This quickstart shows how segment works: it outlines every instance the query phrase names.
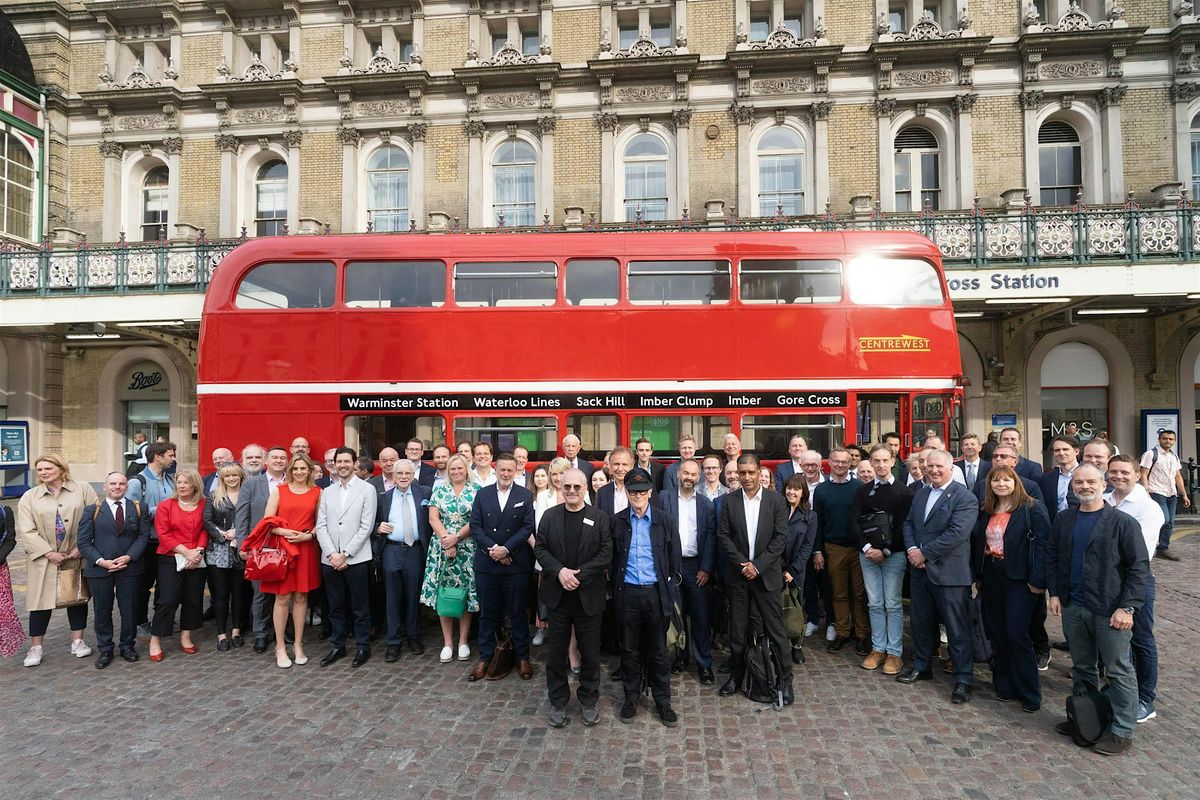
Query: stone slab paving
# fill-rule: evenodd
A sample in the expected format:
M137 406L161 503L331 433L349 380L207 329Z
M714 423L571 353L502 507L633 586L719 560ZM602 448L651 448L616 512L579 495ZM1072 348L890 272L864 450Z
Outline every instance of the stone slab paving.
M646 704L631 726L616 718L619 689L605 679L599 726L584 728L573 703L567 729L547 727L544 676L539 664L532 682L465 683L468 664L440 665L432 625L426 632L427 654L385 665L381 646L366 667L352 671L347 659L325 670L316 664L326 648L311 635L310 664L284 671L250 649L216 652L211 626L197 637L200 654L186 657L170 639L165 662L141 661L130 666L119 659L103 673L69 655L65 613L55 613L42 667L22 668L23 653L0 664L0 798L298 798L406 798L494 800L545 798L753 798L757 800L865 798L884 800L1055 798L1183 800L1200 797L1200 535L1179 540L1180 563L1154 563L1158 579L1157 628L1162 665L1157 720L1139 726L1133 752L1110 759L1077 748L1053 731L1070 686L1067 655L1056 651L1049 671L1042 674L1046 705L1035 715L993 700L987 670L977 670L975 701L964 707L951 706L949 675L910 688L860 668L851 648L831 655L813 638L806 665L797 668L796 705L780 714L737 697L722 699L689 674L672 680L680 728L665 730ZM13 557L14 582L23 581L23 562ZM1051 619L1051 637L1060 639L1058 622Z

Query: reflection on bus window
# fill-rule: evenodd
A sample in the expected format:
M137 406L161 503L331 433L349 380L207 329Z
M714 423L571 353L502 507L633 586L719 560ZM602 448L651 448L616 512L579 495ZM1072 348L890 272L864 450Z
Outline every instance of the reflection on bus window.
M642 305L723 304L729 302L731 289L730 268L728 261L703 260L687 261L635 261L629 263L628 290L630 303Z
M758 261L741 261L739 268L739 292L742 303L759 304L788 304L835 303L841 301L841 263L834 260L762 260Z
M940 282L934 266L928 262L918 259L889 258L867 255L851 260L847 267L847 279L849 299L856 304L900 307L923 306L940 306L944 304Z
M678 437L685 433L691 434L697 442L697 456L721 452L724 438L732 430L729 416L669 416L636 416L631 420L630 443L644 437L650 441L657 457L678 456Z
M615 414L572 414L567 417L567 433L576 435L581 441L580 457L595 461L602 460L608 452L617 445L619 433L619 420Z
M241 280L235 301L236 307L246 309L327 308L333 306L334 296L335 272L334 264L327 262L294 262L290 263L263 263L254 268Z
M920 448L928 438L935 436L942 440L943 445L947 445L945 420L947 399L940 395L916 395L912 401L912 428L915 447Z
M565 296L568 305L581 306L614 305L618 299L619 277L619 263L611 259L571 259L566 266Z
M833 447L845 445L845 425L844 416L840 414L813 415L794 415L780 414L746 416L742 417L742 433L741 440L743 451L753 453L764 459L785 459L789 457L788 444L792 436L797 435L804 437L809 449L818 450L826 457Z
M420 438L424 445L426 457L431 457L433 447L446 444L445 420L439 416L388 415L390 416L359 416L356 423L360 454L374 458L378 457L379 451L386 447L393 447L403 456L405 443L412 438Z
M356 308L441 307L445 300L445 265L441 262L354 262L347 265L345 289L345 302L347 306Z
M546 306L555 304L557 289L557 265L552 262L487 262L465 263L461 262L455 265L454 280L455 303L460 306L500 307L505 306Z
M511 452L518 444L528 449L530 461L547 461L556 454L558 439L557 419L553 417L461 417L453 420L454 438L456 444L467 440L473 443L486 442L492 446L494 456L504 452Z

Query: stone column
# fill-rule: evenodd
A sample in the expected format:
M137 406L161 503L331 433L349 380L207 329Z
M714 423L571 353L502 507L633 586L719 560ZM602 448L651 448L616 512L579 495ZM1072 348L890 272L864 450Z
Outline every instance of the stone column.
M218 222L218 234L220 238L233 238L239 234L236 218L236 199L239 195L239 187L235 185L236 177L236 157L241 145L238 137L228 134L218 134L217 145L220 151L220 200Z
M1174 83L1170 90L1174 108L1174 138L1176 173L1176 178L1190 193L1193 179L1190 152L1191 130L1191 116L1189 112L1189 102L1200 93L1200 83ZM1195 197L1191 196L1191 201L1195 202Z
M829 101L818 101L812 104L812 113L814 144L813 158L807 166L813 172L814 196L809 212L815 214L823 213L830 196L828 145L828 119L833 104Z
M425 164L424 143L427 131L427 124L423 122L410 123L408 128L412 149L412 162L409 175L409 192L410 218L416 222L417 228L425 228L425 215L424 178Z
M737 209L739 214L744 215L754 213L755 203L751 193L753 162L753 158L750 149L750 140L751 128L754 118L754 107L739 105L735 103L729 109L736 127L737 161Z
M1104 184L1103 190L1095 200L1104 203L1119 203L1125 200L1125 190L1120 103L1127 91L1126 86L1116 86L1103 89L1096 96L1101 111L1103 144L1102 157Z
M301 161L301 144L304 133L300 130L289 130L284 132L283 137L288 150L288 196L287 225L290 233L297 233L299 221L299 204Z
M364 232L366 228L358 207L358 183L357 150L361 143L361 134L355 127L338 127L338 136L342 146L342 206L341 233Z
M1021 93L1018 98L1023 111L1024 157L1024 184L1033 196L1033 203L1040 204L1039 190L1040 186L1039 160L1037 139L1038 135L1038 113L1044 102L1044 92L1040 90L1030 90Z
M619 210L615 208L615 182L617 178L615 170L615 148L614 141L616 128L619 124L619 119L615 113L603 112L596 114L595 118L601 134L601 178L602 182L600 220L604 222L615 222L623 219L623 215L618 219Z
M485 218L484 200L484 172L482 154L482 139L486 130L485 122L477 119L468 119L463 124L464 131L468 137L468 193L469 197L467 227L478 227L491 226L492 221Z
M183 138L176 136L163 139L163 148L167 155L168 170L169 170L167 213L168 225L168 237L173 236L173 225L183 221L179 217L179 200L181 181L181 155L183 147Z
M690 207L689 197L690 179L690 161L689 150L691 109L676 109L672 114L672 127L675 133L676 155L676 180L674 208L668 208L668 218L680 218L684 207Z
M973 205L975 195L973 145L971 112L978 95L970 93L955 96L953 108L956 116L956 125L958 188L957 208L966 208Z
M120 143L104 140L98 145L104 161L103 184L102 242L117 242L120 233L122 201L121 170L124 147Z
M539 165L539 180L540 188L539 199L542 203L542 207L535 214L535 222L540 222L543 218L543 214L549 214L552 223L555 217L554 188L555 138L554 134L557 118L552 115L546 115L538 118L538 126L541 139L541 151Z
M879 182L878 189L882 211L895 211L895 188L894 181L895 161L892 155L892 119L895 112L896 102L894 98L879 98L873 104L877 119L877 142ZM914 189L917 208L920 208L919 189Z

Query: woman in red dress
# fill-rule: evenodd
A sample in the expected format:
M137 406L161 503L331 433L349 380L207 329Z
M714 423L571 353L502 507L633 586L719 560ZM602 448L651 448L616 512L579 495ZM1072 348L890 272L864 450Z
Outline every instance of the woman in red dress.
M287 655L285 644L285 631L290 608L294 629L294 661L298 666L309 662L303 650L302 643L307 607L307 593L320 586L320 550L314 533L320 494L314 483L314 464L307 456L300 454L291 458L286 471L287 480L271 490L263 517L279 516L288 521L289 526L273 528L271 532L285 539L292 544L298 555L289 561L286 576L279 582L260 582L261 592L275 595L273 618L276 641L277 665L281 668L291 667L293 662Z

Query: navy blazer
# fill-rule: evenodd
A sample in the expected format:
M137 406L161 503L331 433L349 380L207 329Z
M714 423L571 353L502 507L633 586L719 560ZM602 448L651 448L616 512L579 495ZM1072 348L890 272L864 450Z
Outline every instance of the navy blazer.
M675 461L664 469L661 480L661 485L660 489L664 493L674 492L678 490L678 475L681 461Z
M697 492L696 498L697 532L697 545L700 561L699 570L712 575L716 567L716 519L712 501ZM679 495L677 490L669 493L654 494L655 504L667 510L677 522L674 529L678 538L679 534L678 522L679 518ZM682 539L679 538L682 553Z
M1046 588L1045 553L1051 526L1044 504L1035 502L1030 505L1018 507L1011 514L1003 536L1004 555L1003 562L1004 574L1011 580L1022 581L1038 588ZM991 517L980 513L972 535L972 557L974 573L977 580L982 577L986 543L986 529Z
M789 478L796 473L795 470L794 462L789 458L777 466L774 477L775 488L777 492L782 493L784 485Z
M436 478L437 470L435 466L422 462L416 462L418 470L414 479L414 483L430 490L431 491Z
M1057 494L1058 482L1060 474L1059 469L1055 468L1043 474L1040 480L1040 487L1049 516L1049 521L1053 522L1059 512L1057 506ZM1068 508L1079 506L1079 499L1075 494L1070 480L1068 480L1066 499Z
M803 593L807 562L812 554L816 536L816 515L811 509L791 511L788 520L788 536L783 561L783 567L792 577L795 586Z
M1023 456L1018 456L1018 463L1014 470L1018 476L1032 480L1039 483L1045 471L1040 464L1029 459Z
M470 529L476 545L474 565L476 572L504 574L517 572L524 573L532 571L532 551L527 540L535 533L534 497L530 491L515 483L511 486L508 501L503 511L500 510L497 485L493 484L480 488L475 495L470 518ZM488 552L489 548L497 544L507 547L513 563L505 566L492 558Z
M760 488L761 502L756 536L757 552L753 562L762 580L763 588L772 592L780 592L783 587L783 558L788 536L788 505L782 494ZM729 580L744 580L740 574L741 564L749 560L749 543L743 490L738 489L722 497L721 514L718 520L718 541L722 551L724 569L722 574Z
M672 586L678 587L682 579L682 561L676 524L671 513L660 506L651 505L649 511L651 519L650 537L661 610L664 617L672 616L674 606ZM611 591L614 603L619 606L625 585L625 574L631 545L632 529L630 518L630 509L626 508L612 518L613 554L611 581Z
M651 483L655 491L661 491L663 486L663 479L664 469L663 465L652 459L647 470L650 474L651 478ZM635 460L635 468L639 467Z
M931 583L938 586L969 586L973 581L971 565L971 536L979 514L979 506L976 496L962 484L950 480L943 489L942 494L926 519L925 512L932 488L924 485L916 492L903 528L906 550L915 547L920 549L925 559L926 576Z
M77 545L83 558L83 576L89 578L98 578L110 576L108 570L95 564L98 559L113 559L127 554L131 559L126 568L112 575L141 575L143 566L142 556L148 544L152 525L147 506L143 502L136 505L131 499L124 498L124 526L119 532L116 528L116 521L105 497L97 504L87 505L79 519Z
M433 536L428 507L431 496L430 490L413 482L410 487L417 510L418 530L418 542L427 549ZM386 537L378 533L378 525L389 521L390 509L394 494L394 490L378 494L376 521L372 534L386 539Z
M615 483L611 481L601 487L596 496L596 506L607 514L611 518L616 515L615 506Z
M976 478L976 486L982 481L990 471L992 467L992 463L981 458L979 462L979 469ZM966 460L964 459L955 460L953 464L960 469L965 481L967 469Z

